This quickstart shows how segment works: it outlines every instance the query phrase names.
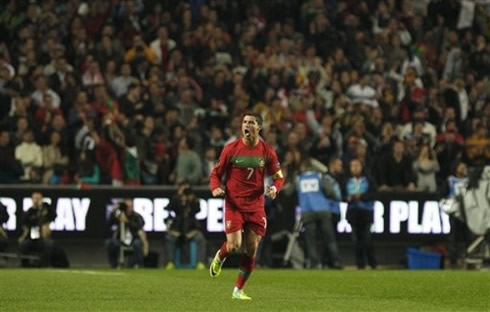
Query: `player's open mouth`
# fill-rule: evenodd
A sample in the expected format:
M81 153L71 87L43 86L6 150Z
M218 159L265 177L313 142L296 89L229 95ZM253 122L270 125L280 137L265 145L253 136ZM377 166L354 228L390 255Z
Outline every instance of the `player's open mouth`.
M244 131L246 137L249 137L250 135L250 130L246 129Z

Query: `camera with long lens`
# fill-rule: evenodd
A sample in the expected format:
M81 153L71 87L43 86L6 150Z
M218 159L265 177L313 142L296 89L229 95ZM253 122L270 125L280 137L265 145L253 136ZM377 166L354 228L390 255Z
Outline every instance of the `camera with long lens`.
M118 208L121 213L125 213L127 212L127 208L128 208L126 203L122 202L118 205Z

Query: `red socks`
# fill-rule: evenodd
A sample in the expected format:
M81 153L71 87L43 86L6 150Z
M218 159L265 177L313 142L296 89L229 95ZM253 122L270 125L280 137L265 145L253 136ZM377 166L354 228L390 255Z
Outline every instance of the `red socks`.
M229 256L229 253L227 249L227 242L225 241L221 247L218 256L220 261L222 261Z
M252 258L245 254L246 253L242 254L239 266L239 274L235 285L238 289L242 289L252 272L255 266L256 257Z
M255 266L256 257L253 258L244 253L243 253L240 260L239 269L239 274L235 285L238 289L242 289L250 276ZM227 249L227 242L225 241L222 245L218 253L218 257L220 261L224 261L230 254Z

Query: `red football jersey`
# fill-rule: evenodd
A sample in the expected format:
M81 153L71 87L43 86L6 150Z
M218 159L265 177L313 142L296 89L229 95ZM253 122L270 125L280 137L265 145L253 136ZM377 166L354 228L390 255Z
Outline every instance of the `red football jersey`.
M256 211L264 208L264 178L266 173L271 176L276 175L281 169L276 153L273 148L262 140L254 147L247 146L240 138L226 145L223 149L217 164L211 173L210 178L210 185L211 191L221 186L221 180L224 175L226 179L225 188L225 199L226 203L242 211ZM274 184L279 192L284 180L282 176L275 177Z

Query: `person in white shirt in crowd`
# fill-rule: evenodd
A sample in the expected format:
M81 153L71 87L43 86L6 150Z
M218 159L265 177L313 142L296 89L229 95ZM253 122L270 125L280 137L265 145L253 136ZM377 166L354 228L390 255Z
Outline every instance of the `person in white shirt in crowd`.
M23 180L29 180L30 175L30 171L34 168L39 168L43 166L43 155L41 147L34 141L34 136L32 130L28 130L24 135L22 143L16 147L15 152L15 158L20 161L24 169L24 173Z
M93 60L89 63L88 69L84 72L84 73L82 77L82 82L85 87L88 87L96 85L104 84L105 81L103 76L100 70L100 67L97 61Z
M10 81L14 79L15 75L15 69L10 64L0 60L0 94L4 94L7 93L6 86Z
M378 102L376 98L376 92L374 88L370 86L370 75L366 73L363 73L358 83L351 85L347 91L347 94L353 103L364 103L369 105L373 107L378 107Z
M126 94L128 90L129 85L133 83L138 83L138 79L133 76L132 75L131 67L129 63L123 63L120 68L120 75L115 78L111 83L110 87L115 94L117 98L118 98Z
M458 94L460 110L460 120L463 122L467 119L470 108L469 97L467 92L465 88L465 82L461 79L457 79L454 83L454 87L456 91Z
M176 42L172 39L169 38L168 29L164 26L160 26L157 31L157 35L156 39L151 42L150 47L153 51L156 56L157 63L161 63L165 61L169 55L169 52L177 46Z
M401 129L399 136L400 139L404 138L404 137L413 133L413 125L417 122L423 122L423 127L422 132L430 136L430 146L434 148L437 132L435 126L426 120L426 109L422 106L416 108L415 112L413 114L412 121L404 125Z
M61 100L59 95L49 87L48 82L45 76L41 75L40 75L36 77L35 82L35 88L37 90L33 92L31 96L34 100L37 105L41 105L43 101L44 95L46 93L50 94L53 100L53 108L59 108L61 103Z
M407 48L407 56L403 62L402 65L402 70L401 72L403 76L407 72L408 68L413 67L416 71L419 77L420 77L424 74L424 70L423 65L419 57L413 53L413 51L409 48Z

